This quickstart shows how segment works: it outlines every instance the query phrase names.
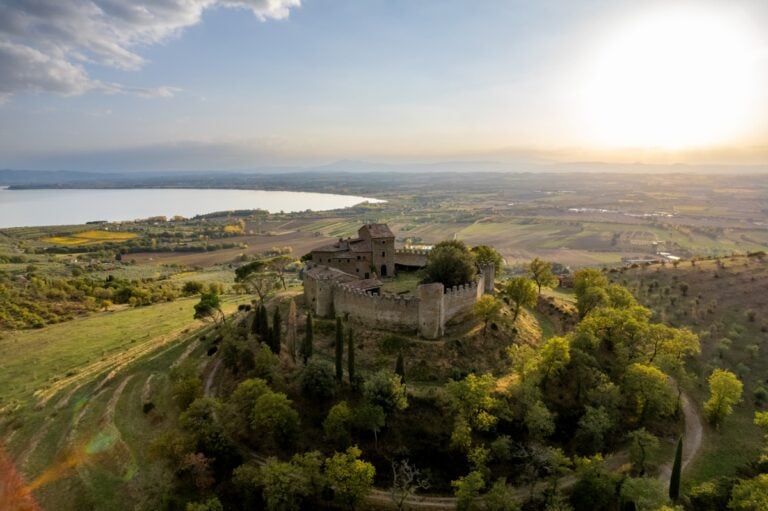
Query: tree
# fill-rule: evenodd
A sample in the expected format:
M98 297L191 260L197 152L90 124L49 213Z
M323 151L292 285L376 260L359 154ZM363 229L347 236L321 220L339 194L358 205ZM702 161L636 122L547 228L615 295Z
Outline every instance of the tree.
M343 345L344 341L343 336L343 329L341 317L336 316L335 346L335 361L336 381L341 382L343 378Z
M312 359L304 369L301 378L301 384L302 394L307 397L323 400L332 398L336 393L336 381L334 375L334 368L330 363L322 360Z
M662 483L656 479L641 477L639 478L629 478L625 479L621 486L620 495L624 502L633 502L637 511L655 511L665 504L664 492Z
M179 365L171 370L170 378L172 383L171 391L174 399L181 410L185 410L194 400L203 395L203 385L197 374L195 366L190 362Z
M306 365L313 354L313 325L312 316L311 312L307 312L306 321L305 334L301 346L301 356L305 365Z
M349 327L347 334L347 347L348 377L350 384L353 384L355 375L355 353L354 338L354 334L353 330Z
M491 487L484 497L484 510L489 511L519 511L521 506L513 487L509 486L504 478L499 478Z
M451 482L457 502L456 508L460 511L471 511L477 509L475 505L476 501L479 496L481 490L485 487L485 483L483 475L480 471L474 470L467 475Z
M591 406L586 406L584 415L579 419L577 432L576 435L577 443L585 452L598 452L603 449L605 436L608 431L614 426L610 416L604 406L595 407Z
M516 320L522 307L532 307L536 305L537 297L537 291L535 283L529 279L521 277L516 277L508 280L505 285L503 292L504 296L508 298L513 307L513 322Z
M276 274L282 285L283 289L287 289L285 281L285 274L287 267L296 262L296 261L293 257L286 255L280 255L268 260L268 267L273 270Z
M286 323L286 345L288 349L291 359L295 364L298 346L297 343L297 311L295 302L292 298L289 305L288 315Z
M271 330L270 341L269 345L273 353L279 354L281 350L282 338L282 321L279 307L275 307L275 310L273 316L273 325Z
M267 261L262 260L258 260L240 267L235 270L235 281L246 287L249 291L258 295L260 304L264 304L265 300L271 292L275 289L280 278L278 274L273 270Z
M555 430L554 416L541 400L537 399L527 407L524 418L525 425L528 430L529 435L535 439L540 440L550 436Z
M641 422L645 420L650 416L668 416L675 411L676 400L669 387L667 375L654 366L637 363L629 365L624 378L623 390L628 397L628 402L634 403L636 411Z
M541 364L544 374L543 376L545 380L552 374L557 374L567 366L570 362L570 343L568 338L556 336L546 340L541 349Z
M228 422L230 426L230 430L234 430L239 433L252 431L251 424L251 420L252 412L258 399L263 395L271 391L266 381L259 378L251 378L243 381L237 386L230 396L227 402Z
M476 264L481 267L490 263L494 264L495 271L497 275L502 272L504 265L504 260L500 254L492 247L485 245L480 245L472 248L471 252L475 259Z
M585 289L577 298L577 308L580 318L584 318L592 311L601 307L606 307L610 305L610 298L605 288L594 286Z
M326 460L325 474L334 493L334 498L343 506L354 509L370 492L375 474L375 469L373 465L360 459L362 452L358 447L352 446L343 453L336 453L330 458Z
M346 401L341 401L332 407L323 423L323 429L325 436L339 448L346 448L351 440L350 429L352 422L352 412Z
M719 426L725 417L729 416L733 411L733 406L737 404L742 400L743 384L734 373L723 369L715 369L708 378L710 397L704 404L704 410L707 417L713 425Z
M593 269L584 269L574 272L574 289L577 299L584 294L586 290L592 287L605 288L608 284L608 280L601 271Z
M185 508L185 511L223 511L224 509L223 505L217 497L212 497L203 502L188 502Z
M498 418L493 414L498 406L498 400L493 397L496 382L494 377L490 373L480 376L470 373L465 379L457 381L451 380L445 387L450 405L459 417L463 418L472 429L482 431L487 431L496 424Z
M466 284L472 282L476 275L475 259L462 241L450 240L441 242L435 245L427 257L427 263L423 270L422 283L432 283L437 282L441 283L447 288Z
M251 333L255 335L255 336L259 336L262 330L262 325L261 323L262 319L261 310L261 306L254 308L254 315L253 319L251 323Z
M258 308L258 314L260 315L259 326L260 329L259 334L260 341L265 343L271 347L270 333L268 313L266 306L262 303Z
M486 335L488 323L492 320L498 318L502 307L502 303L491 295L483 295L477 300L473 306L473 314L483 321L483 336Z
M203 293L204 287L203 283L196 281L187 281L182 288L182 294L185 296L191 296Z
M397 509L401 510L405 509L405 504L408 499L415 495L417 491L429 489L430 485L428 477L422 474L420 470L410 463L408 459L398 461L394 460L391 463L393 474L393 481L390 490L390 496Z
M352 420L353 425L356 429L373 432L375 444L377 446L377 438L378 434L385 425L386 415L384 410L381 406L366 401L354 409Z
M740 481L734 486L728 508L734 511L762 511L768 509L768 474L761 474L754 478Z
M541 294L541 290L542 286L548 287L556 285L559 281L552 271L552 263L536 258L533 259L530 263L526 265L526 269L532 280L536 283L538 292L537 296Z
M216 293L206 293L201 296L200 301L194 305L194 319L200 319L204 321L210 320L217 324L224 319L224 314L221 308L221 303L219 297Z
M678 441L670 479L669 492L669 496L672 502L676 503L679 497L682 465L682 451L683 447L682 436Z
M768 411L759 412L759 411L755 412L754 419L754 424L761 428L764 434L764 444L761 455L759 459L760 463L765 463L768 459Z
M299 423L299 417L291 402L284 393L268 392L257 399L251 415L251 425L256 435L261 438L271 438L275 444L281 447L287 447L292 444L298 431Z
M404 410L408 405L406 390L404 385L398 375L388 370L380 370L372 375L365 382L363 388L363 392L366 399L372 403L381 406L387 413L398 410Z
M405 384L406 382L405 375L405 371L404 360L402 352L399 352L396 361L395 368L395 372L400 378L402 383Z
M282 462L272 456L259 468L259 479L263 487L262 495L267 511L298 511L301 507L302 499L310 493L309 483L305 478L298 476L294 463Z
M642 476L645 474L648 468L648 459L652 457L659 447L659 443L657 437L644 429L640 428L629 433L628 437L630 441L629 451L630 461L632 463L634 471Z

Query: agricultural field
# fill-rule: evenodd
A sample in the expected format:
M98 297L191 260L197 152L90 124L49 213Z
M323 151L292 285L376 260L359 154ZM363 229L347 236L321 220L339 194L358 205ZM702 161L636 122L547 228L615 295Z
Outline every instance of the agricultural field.
M40 241L59 245L74 246L90 245L108 243L118 243L123 242L137 238L139 234L128 232L119 232L103 230L97 231L88 231L80 232L67 236L60 236L44 238Z
M480 176L476 182L402 177L375 194L389 202L321 213L267 214L263 212L222 213L194 219L120 223L100 232L90 225L0 230L0 304L22 299L32 313L39 302L57 314L0 331L0 426L8 453L42 504L68 502L68 509L130 509L120 495L142 500L173 485L168 472L155 462L147 447L157 435L174 428L178 411L170 396L169 368L185 360L194 362L212 395L229 396L233 374L220 368L220 357L209 357L210 344L197 341L207 326L192 319L192 307L200 296L184 297L181 290L188 284L222 287L228 313L253 297L234 293L234 269L247 262L282 254L298 259L313 248L341 237L354 236L363 221L387 222L395 233L398 247L408 242L430 245L447 239L494 246L507 262L506 275L523 273L523 265L536 256L575 269L586 267L605 269L612 280L625 286L654 313L654 320L695 330L702 339L702 356L691 365L694 377L682 383L696 413L707 396L705 377L717 366L733 370L745 383L744 400L719 430L705 425L703 447L686 472L686 488L717 475L736 475L762 446L762 434L752 422L753 412L768 407L765 358L768 304L763 298L768 281L768 261L757 254L768 247L768 218L762 196L732 177L706 177L702 187L685 188L686 180L673 176L651 178L647 183L630 176L608 176L599 194L587 177L566 176L556 184L528 176ZM436 343L355 325L361 375L367 377L382 369L392 369L399 354L407 356L408 391L423 419L435 416L434 402L444 402L442 385L469 372L490 372L502 390L515 383L504 375L510 364L504 350L513 341L535 347L566 332L566 320L541 306L523 311L514 328L508 323L509 307L487 332L472 318L449 325L446 338ZM303 318L299 273L287 273L288 288L269 302L286 318L293 297ZM317 359L333 362L334 321L316 320ZM681 263L623 268L622 259L653 255L662 250L687 258ZM384 291L396 293L411 291L419 282L416 274L404 273L385 283ZM573 313L575 298L572 289L544 289L544 296ZM676 425L668 425L655 460L667 462L673 454ZM280 367L288 379L280 384L295 394L299 384L295 363L283 356ZM308 431L317 438L324 408L299 397L313 424ZM387 464L376 443L367 438L360 441L380 469ZM111 286L133 292L118 305L101 292ZM400 417L392 435L408 437L412 419ZM440 493L450 492L451 470L439 475ZM357 193L377 183L375 175L369 183L343 184ZM721 190L737 189L738 202ZM768 188L768 183L757 180L757 189Z
M75 510L84 509L132 509L132 499L142 499L142 492L158 482L150 479L164 472L153 465L146 446L173 420L173 405L169 392L168 374L170 369L189 357L205 356L206 346L197 339L208 327L191 319L194 299L183 299L175 302L139 308L128 308L102 313L37 330L7 333L0 341L4 369L0 373L0 425L3 431L4 447L26 479L40 503L47 509ZM249 298L232 296L224 299L224 310L229 314ZM148 402L152 403L152 411L141 408Z

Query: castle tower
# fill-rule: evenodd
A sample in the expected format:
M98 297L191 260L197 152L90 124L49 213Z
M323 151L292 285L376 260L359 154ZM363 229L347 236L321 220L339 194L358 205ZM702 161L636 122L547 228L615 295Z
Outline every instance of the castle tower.
M483 264L480 268L481 275L483 276L483 294L495 295L495 266L493 262L488 262L490 263Z
M444 287L442 283L432 283L430 284L423 284L418 287L419 307L418 313L419 329L421 336L427 339L436 339L441 337L444 333Z

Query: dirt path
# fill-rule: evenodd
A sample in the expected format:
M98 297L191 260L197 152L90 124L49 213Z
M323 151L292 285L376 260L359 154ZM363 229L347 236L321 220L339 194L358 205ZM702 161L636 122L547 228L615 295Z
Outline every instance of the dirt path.
M681 407L683 412L685 425L683 440L683 448L682 469L683 473L697 455L701 449L703 437L703 425L701 417L693 403L684 392L681 396ZM673 459L660 467L659 475L659 479L668 487L672 469Z
M212 393L215 376L219 368L221 363L221 359L217 359L214 364L211 370L206 379L204 386L204 395L208 397L215 397L215 394Z

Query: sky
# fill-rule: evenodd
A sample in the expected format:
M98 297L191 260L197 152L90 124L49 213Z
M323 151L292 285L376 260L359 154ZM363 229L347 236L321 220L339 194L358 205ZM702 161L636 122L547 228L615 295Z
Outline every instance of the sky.
M159 0L4 0L0 6L0 168L90 170L236 170L275 166L312 166L345 159L387 162L493 161L530 164L581 161L768 165L768 13L765 0L706 1L628 0Z

